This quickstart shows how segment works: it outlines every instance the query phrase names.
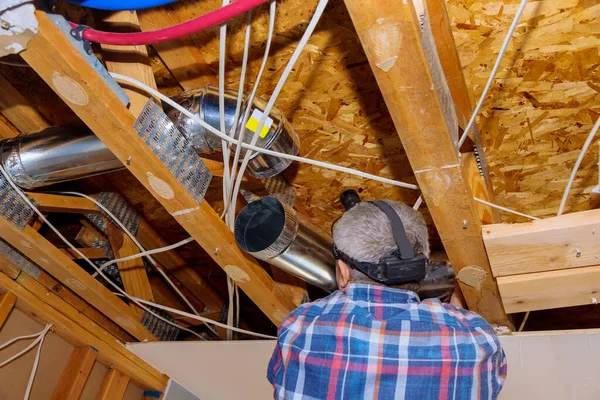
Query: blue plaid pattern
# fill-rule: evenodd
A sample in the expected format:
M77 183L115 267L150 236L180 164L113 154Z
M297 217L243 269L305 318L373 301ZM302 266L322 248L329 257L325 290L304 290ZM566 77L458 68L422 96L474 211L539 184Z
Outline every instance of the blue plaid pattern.
M493 399L497 397L505 380L507 368L505 356L493 328L479 315L433 299L422 301L413 292L379 286L350 284L345 292L337 291L323 299L300 306L285 319L278 331L278 342L268 367L268 378L274 387L274 397L278 399Z

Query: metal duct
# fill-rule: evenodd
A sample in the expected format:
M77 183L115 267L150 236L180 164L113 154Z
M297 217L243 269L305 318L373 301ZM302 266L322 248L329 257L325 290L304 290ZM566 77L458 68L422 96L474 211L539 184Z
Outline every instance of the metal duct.
M198 116L215 129L220 129L219 98L219 91L217 87L209 85L204 87L190 90L181 93L171 98L177 103ZM273 121L267 131L259 137L256 146L292 155L297 155L299 151L299 138L280 110L273 108L268 117ZM205 129L199 124L181 113L177 110L165 104L164 109L168 116L191 143L198 154L204 155L222 151L221 146L221 139ZM257 153L252 156L247 168L251 175L258 178L267 178L275 176L284 170L290 165L292 161L273 156ZM230 90L225 90L225 108L224 113L227 133L229 133L234 121L237 99L237 93ZM264 110L267 104L255 97L252 103L252 111L253 115ZM250 143L255 131L244 126L244 142ZM244 96L241 108L241 114L246 109L248 98ZM236 139L242 130L240 125L237 130ZM241 116L239 125L243 123ZM241 154L246 153L243 148Z
M328 291L334 291L337 287L335 276L335 261L331 253L332 240L303 216L297 214L293 208L283 203L277 197L269 196L249 203L241 212L236 219L234 231L236 242L242 249L257 258L274 265L316 286Z
M39 132L23 135L0 142L1 162L16 184L26 189L30 189L38 187L114 171L124 168L120 162L90 129L84 128L55 126Z

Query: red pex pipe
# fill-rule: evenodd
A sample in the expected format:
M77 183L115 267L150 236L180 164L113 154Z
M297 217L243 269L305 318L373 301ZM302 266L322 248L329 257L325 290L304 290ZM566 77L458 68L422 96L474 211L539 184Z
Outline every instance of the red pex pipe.
M219 25L264 3L270 0L238 0L233 3L201 16L185 22L169 27L154 31L127 33L119 33L99 31L91 28L88 28L82 31L82 38L91 42L103 44L120 45L147 45L175 39L195 33L214 26ZM77 28L79 25L69 22L72 28Z

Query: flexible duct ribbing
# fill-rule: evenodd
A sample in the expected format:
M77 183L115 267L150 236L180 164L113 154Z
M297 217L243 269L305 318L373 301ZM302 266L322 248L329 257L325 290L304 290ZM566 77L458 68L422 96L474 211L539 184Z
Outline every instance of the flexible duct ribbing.
M266 123L255 146L292 155L297 155L299 151L299 138L280 110L273 108L269 115L271 124ZM217 87L209 85L204 87L186 91L174 96L172 100L196 115L213 128L220 130L219 91ZM175 109L165 104L164 109L168 116L176 126L190 141L198 154L207 155L217 152L221 152L221 139L204 128L196 122ZM248 165L248 173L257 178L268 178L279 174L291 164L291 160L283 159L270 155L254 153ZM226 89L224 113L225 118L226 134L229 134L234 123L237 98L237 93ZM235 138L239 138L239 134L243 129L244 133L243 142L250 143L255 131L242 126L243 113L248 104L248 98L244 96L240 113L239 124ZM261 100L255 97L251 106L252 112L262 112L267 105ZM247 149L242 149L241 153L243 156Z
M281 202L277 197L267 196L248 204L237 217L234 230L236 242L243 250L257 258L276 266L316 286L331 292L337 288L335 277L335 261L331 253L332 242L329 237L302 215L298 215L293 208Z
M25 189L29 189L66 181L73 180L122 169L122 164L98 138L93 132L86 128L56 126L34 133L23 135L0 142L0 151L2 164L15 183Z

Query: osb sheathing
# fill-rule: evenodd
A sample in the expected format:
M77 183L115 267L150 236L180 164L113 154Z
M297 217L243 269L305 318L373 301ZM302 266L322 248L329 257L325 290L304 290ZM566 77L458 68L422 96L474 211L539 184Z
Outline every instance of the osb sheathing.
M479 119L493 186L499 204L541 217L555 215L571 169L585 139L600 111L598 66L600 37L600 5L594 1L544 0L528 4ZM409 182L415 182L410 167L343 3L334 0L329 6L281 92L277 104L292 122L302 141L301 155ZM518 6L518 2L448 0L447 4L468 85L476 100L481 92ZM418 193L304 164L296 164L285 174L314 221L325 229L342 211L338 198L340 192L348 188L357 188L365 199L386 198L413 203ZM318 1L285 0L278 3L272 51L258 93L262 96L270 95L307 24ZM597 146L592 146L577 175L566 211L590 209L590 191L598 182L597 167L598 155ZM253 20L250 59L245 88L251 90L262 57L267 33L268 17L264 6ZM234 88L238 85L243 46L244 18L238 18L229 26L227 68L227 85ZM217 0L201 2L180 2L169 8L170 16L182 21L201 14L217 6ZM213 71L218 71L218 37L216 29L193 37ZM523 220L504 214L506 221Z
M499 204L539 217L555 216L572 168L587 137L600 112L600 55L600 4L595 0L541 0L527 5L484 106L479 120L496 199ZM448 6L457 45L467 81L476 99L480 96L508 29L515 15L519 2L448 0ZM594 143L586 155L575 180L565 212L591 209L590 192L598 183L598 147ZM507 220L523 220L518 217L509 217L505 215Z

